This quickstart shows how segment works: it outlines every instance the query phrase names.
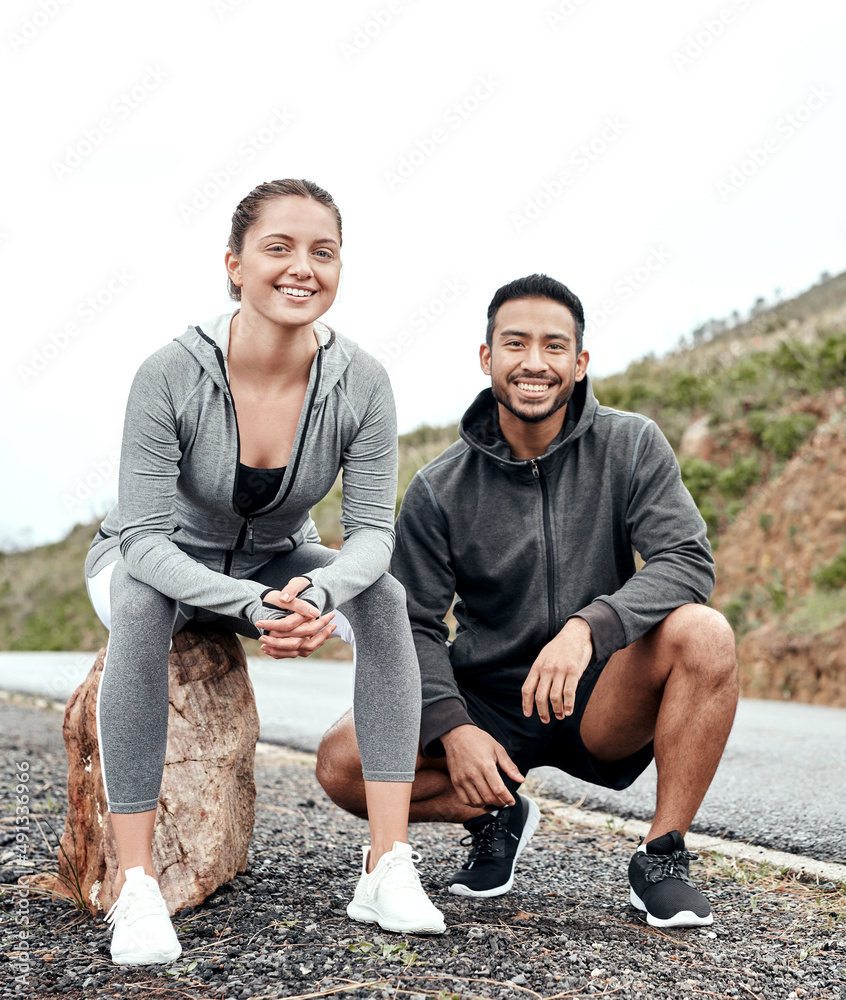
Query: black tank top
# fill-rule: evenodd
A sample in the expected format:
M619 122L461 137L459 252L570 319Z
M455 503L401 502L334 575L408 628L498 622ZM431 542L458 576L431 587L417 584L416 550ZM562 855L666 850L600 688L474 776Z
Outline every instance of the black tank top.
M287 467L267 469L250 467L239 462L238 466L235 495L235 503L238 513L246 517L270 503L278 491Z

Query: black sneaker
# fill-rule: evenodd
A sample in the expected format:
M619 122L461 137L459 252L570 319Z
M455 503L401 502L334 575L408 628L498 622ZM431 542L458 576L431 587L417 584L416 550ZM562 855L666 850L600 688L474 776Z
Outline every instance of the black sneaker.
M506 893L513 885L515 861L528 843L536 829L540 818L539 808L530 798L518 795L514 807L501 807L496 816L488 814L469 820L463 824L469 835L461 840L463 847L472 844L467 863L451 877L448 888L450 893L469 897L492 897Z
M686 850L684 840L678 831L673 831L645 844L641 844L629 863L630 899L633 906L647 914L647 923L657 927L678 927L711 925L713 917L709 903L703 894L692 885L689 876L689 862L699 856Z

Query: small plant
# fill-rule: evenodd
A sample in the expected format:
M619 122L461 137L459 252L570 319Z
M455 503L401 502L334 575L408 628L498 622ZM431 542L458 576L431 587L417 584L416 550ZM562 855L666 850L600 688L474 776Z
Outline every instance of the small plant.
M758 521L759 528L763 531L765 535L769 535L774 523L774 515L768 512L763 512L759 514Z
M786 587L783 577L780 571L776 568L772 573L773 580L765 583L766 589L772 601L774 609L777 614L783 613L787 609L788 597Z
M72 826L69 827L74 847L74 860L70 858L64 848L58 835L46 817L43 821L55 838L58 845L58 849L65 858L70 875L63 874L57 868L45 867L38 870L38 874L47 874L53 876L59 884L63 886L66 891L63 895L79 910L87 909L77 866L75 862L76 852L75 834ZM41 891L35 886L27 886L31 892Z
M174 968L166 968L163 973L166 977L173 979L179 979L182 975L186 975L192 972L196 967L198 963L197 959L182 967Z
M748 630L746 615L752 600L752 594L748 588L744 587L723 606L722 612L732 628L739 636Z

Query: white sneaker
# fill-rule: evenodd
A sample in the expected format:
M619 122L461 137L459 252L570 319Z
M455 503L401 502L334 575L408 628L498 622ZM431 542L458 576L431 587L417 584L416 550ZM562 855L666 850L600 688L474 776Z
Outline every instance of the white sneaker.
M429 900L420 882L414 863L420 860L420 855L413 851L407 843L395 842L391 851L382 856L372 872L368 874L367 870L370 848L367 844L362 849L363 856L362 871L353 899L346 908L350 919L377 924L384 930L405 933L423 933L440 934L446 930L443 915Z
M145 874L142 866L126 869L126 881L117 900L105 916L106 922L112 924L111 955L114 963L122 965L143 965L170 962L178 958L182 951L158 885L155 879Z

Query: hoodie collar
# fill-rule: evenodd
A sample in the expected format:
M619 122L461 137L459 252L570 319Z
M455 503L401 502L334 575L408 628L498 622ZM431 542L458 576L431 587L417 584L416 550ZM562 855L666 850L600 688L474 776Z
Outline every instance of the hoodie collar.
M231 312L219 315L189 328L184 335L176 339L192 353L221 388L228 392L229 371L228 366L228 353L232 318L240 310L236 309ZM315 321L314 330L319 348L329 348L335 341L335 334L332 329L319 321ZM344 361L348 364L349 358L345 357Z
M459 425L459 435L467 444L503 469L515 471L529 470L533 461L551 465L560 459L573 442L585 433L592 423L598 404L594 396L588 375L581 382L577 382L567 409L567 414L562 432L555 438L544 454L535 459L518 459L514 458L500 428L497 403L490 388L481 391L465 413Z

